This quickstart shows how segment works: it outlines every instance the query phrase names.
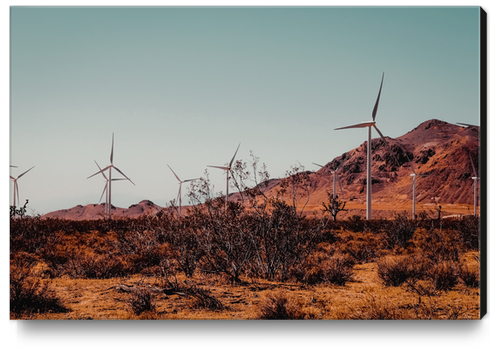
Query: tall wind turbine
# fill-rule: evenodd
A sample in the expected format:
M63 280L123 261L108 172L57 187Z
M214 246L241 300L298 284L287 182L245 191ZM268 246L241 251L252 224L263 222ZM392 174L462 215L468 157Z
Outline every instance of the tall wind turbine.
M413 165L411 161L410 163L411 167L413 173L409 175L413 177L412 189L413 195L412 218L413 219L415 219L416 212L415 202L416 204L416 177L419 176L428 176L428 174L418 174L416 173Z
M108 184L109 180L105 174L104 172L101 172L106 181L105 185L100 198L99 200L99 204L105 192L106 199L104 209L106 214L109 213L109 209L110 209L108 201L108 193L107 195L108 189ZM127 180L126 178L112 178L111 181L114 181ZM94 160L94 161L99 169L100 170L102 170L98 163Z
M238 150L240 146L240 144L239 144L234 155L233 156L230 162L227 166L216 166L208 165L208 167L211 167L221 169L226 171L226 191L225 206L227 209L228 201L229 183L228 185L229 177L229 172L231 171L232 165Z
M167 165L175 176L179 182L178 200L179 202L179 217L181 214L181 192L182 184L185 183L193 181L199 179L197 178L193 179L189 179L182 181L176 174L171 167L167 164Z
M386 141L384 137L380 131L376 126L375 120L380 98L384 78L384 74L383 72L381 84L376 102L374 108L372 112L372 121L367 121L357 124L349 126L333 129L336 130L346 129L353 128L361 128L368 127L367 153L367 179L366 186L367 184L366 195L366 219L369 220L371 219L371 205L372 193L371 170L371 127L374 127L384 141Z
M338 178L337 172L340 168L343 165L341 164L334 170L330 170L330 171L333 175L333 196L335 199L336 195L336 185L337 179L342 194L343 194L341 185L341 181ZM316 163L313 163L313 164L318 166L322 167L324 166Z
M122 171L113 165L113 158L114 138L114 134L112 134L112 143L110 159L110 165L88 177L87 179L88 179L100 173L102 173L107 170L109 170L108 173L108 191L107 189L108 195L108 206L109 212L108 217L110 220L111 216L111 195L112 189L111 191L112 173L112 169L114 169L120 173L121 174L134 185L135 185Z
M479 178L477 173L471 156L469 152L468 151L468 155L470 158L471 163L474 177L473 175L472 179L474 180L474 215L476 218L477 214L477 203L478 205L477 198L477 183Z
M34 166L29 169L21 174L16 178L12 176L9 177L13 180L14 185L13 198L13 206L16 206L16 203L19 198L19 192L17 180L19 179L28 172L34 168ZM17 200L16 199L17 197Z

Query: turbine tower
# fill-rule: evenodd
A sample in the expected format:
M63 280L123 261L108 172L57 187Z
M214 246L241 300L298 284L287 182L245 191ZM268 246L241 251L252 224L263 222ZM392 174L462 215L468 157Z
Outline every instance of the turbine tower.
M113 156L114 138L114 134L112 134L112 143L110 159L110 165L88 177L86 178L88 179L100 173L102 173L107 170L109 170L108 173L108 191L107 189L108 195L108 212L109 210L108 216L109 220L111 217L111 195L112 189L111 191L112 173L112 169L114 169L120 173L121 174L134 185L135 185L122 171L115 166L113 164Z
M342 195L343 193L341 185L341 181L338 178L337 172L340 168L342 165L341 163L337 168L336 170L330 170L330 171L333 175L333 197L336 198L336 183L338 179L338 183L338 184L340 188ZM312 164L322 167L323 167L322 165L315 163Z
M216 168L221 169L226 171L226 191L225 204L225 208L227 208L228 202L229 183L228 185L229 177L229 173L231 170L233 162L240 146L240 144L239 144L234 155L233 156L230 162L227 166L216 166L208 165L208 167Z
M34 168L34 166L29 169L21 174L16 178L12 176L10 176L10 179L12 179L14 184L13 199L13 206L17 206L16 205L17 200L21 200L19 198L19 192L17 180L19 179L28 172Z
M367 153L367 179L366 186L367 184L366 195L366 219L369 220L371 219L371 205L372 193L371 170L371 127L374 127L384 141L386 141L384 137L380 131L376 126L375 120L380 98L384 77L384 73L383 73L380 87L377 99L374 108L372 112L372 121L367 121L357 124L349 126L333 129L336 130L355 128L361 128L368 127Z
M415 219L416 211L416 204L415 206L416 200L416 177L419 176L428 176L428 174L418 174L416 173L413 165L411 161L410 163L411 167L413 173L409 175L413 177L412 189L413 195L412 218L413 219Z
M189 179L182 181L176 174L171 167L167 164L167 165L172 172L175 176L179 182L178 200L179 202L179 217L181 214L181 192L182 184L185 183L193 181L199 179L197 178L193 179Z

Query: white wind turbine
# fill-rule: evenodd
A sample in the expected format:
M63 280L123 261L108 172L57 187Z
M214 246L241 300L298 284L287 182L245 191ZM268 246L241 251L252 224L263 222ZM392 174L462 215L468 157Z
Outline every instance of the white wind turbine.
M230 162L227 166L216 166L208 165L208 167L211 167L221 169L226 171L226 191L225 204L225 208L227 208L228 201L229 183L228 185L229 179L229 172L231 171L232 165L238 150L240 146L240 144L239 144L235 153Z
M471 156L469 152L468 151L468 155L470 158L474 177L473 175L472 179L474 180L474 215L476 218L477 214L477 203L478 205L477 198L477 183L479 178L477 173Z
M13 198L13 206L17 206L16 205L17 200L21 200L19 198L19 192L17 180L19 179L28 172L34 168L34 166L29 169L21 174L16 178L12 176L9 177L13 180L14 185Z
M340 168L342 165L341 163L337 168L336 170L330 170L330 171L333 175L333 196L335 199L336 195L336 183L338 179L338 183L338 184L340 188L342 195L343 193L341 185L341 181L338 178L337 172ZM313 163L313 164L318 166L322 167L324 166L316 163Z
M416 173L413 165L411 161L410 163L411 167L413 173L409 175L413 177L412 189L413 195L412 218L413 219L415 219L416 211L415 202L416 204L416 177L419 176L430 176L427 174L418 174Z
M366 219L369 220L371 219L371 205L372 193L371 170L371 127L374 127L384 141L386 141L384 137L380 131L376 126L375 120L377 111L384 78L384 74L383 72L381 84L376 102L374 108L372 112L372 121L367 121L357 124L349 126L333 129L336 130L354 128L361 128L368 127L367 153L367 179L366 186L367 184L366 195Z
M108 184L109 180L105 174L104 172L101 172L103 176L106 181L103 191L99 200L99 204L105 192L106 198L105 205L104 207L105 211L104 211L106 214L109 213L109 209L108 196L107 191L108 193ZM127 180L126 178L112 178L111 181L114 181ZM99 169L100 170L102 170L98 163L94 160L94 161Z
M122 171L113 165L113 157L114 137L114 133L112 136L112 143L110 159L110 165L88 177L87 179L88 179L100 173L102 173L107 170L109 170L108 185L108 191L107 189L108 197L108 212L109 210L108 217L110 220L111 216L111 195L112 189L111 191L112 173L112 169L114 169L120 173L121 174L134 185L135 185Z
M183 180L183 181L178 177L171 167L167 164L167 165L172 172L175 176L179 182L178 200L179 202L179 217L181 214L181 192L182 184L185 183L193 181L198 179L199 178L191 179Z

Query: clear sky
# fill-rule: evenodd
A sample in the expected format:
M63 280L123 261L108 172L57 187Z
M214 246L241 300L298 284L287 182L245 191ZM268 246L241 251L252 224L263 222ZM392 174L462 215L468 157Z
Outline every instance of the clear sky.
M115 137L114 162L136 185L125 182L113 182L112 204L123 208L147 198L162 207L177 195L178 183L166 163L183 179L201 177L207 165L223 165L230 160L237 146L242 143L236 159L250 160L250 149L268 166L271 177L283 177L290 166L299 162L310 170L317 170L312 162L325 163L363 143L367 137L367 129L332 130L339 127L370 120L383 72L385 76L376 123L385 136L399 137L428 119L479 124L479 7L314 8L102 8L12 7L10 13L10 163L19 167L10 170L14 177L35 165L33 170L18 180L21 201L28 199L31 212L40 213L98 202L104 186L104 177L86 178L97 171L94 159L103 167L109 164L112 132ZM222 171L208 168L215 191L225 191L225 177Z

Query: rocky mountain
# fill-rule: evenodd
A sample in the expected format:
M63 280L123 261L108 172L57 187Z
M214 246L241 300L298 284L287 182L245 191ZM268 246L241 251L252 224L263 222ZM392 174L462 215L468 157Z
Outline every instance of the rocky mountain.
M372 164L373 216L387 216L396 211L412 211L412 164L416 174L425 174L429 176L418 176L416 180L416 202L418 211L427 210L434 212L440 204L447 214L453 213L470 214L473 210L473 173L470 156L477 171L479 162L479 127L463 127L435 119L424 122L406 134L396 138L386 137L386 142L379 138L372 140ZM350 211L347 215L357 214L364 215L366 196L366 141L360 146L335 158L316 172L307 172L310 181L309 198L305 193L296 203L300 208L308 200L304 211L309 212L320 209L323 202L328 202L328 197L333 191L333 176L330 171L339 168L338 175L342 189L337 186L336 191L338 196L345 201ZM280 184L277 180L265 190L265 195L270 196L278 195ZM236 193L233 198L238 198Z

